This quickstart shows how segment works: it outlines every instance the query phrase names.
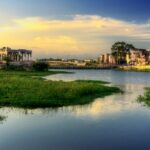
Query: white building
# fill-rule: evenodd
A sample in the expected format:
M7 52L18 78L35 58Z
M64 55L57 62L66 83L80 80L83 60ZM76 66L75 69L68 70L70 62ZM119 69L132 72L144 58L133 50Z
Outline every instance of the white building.
M8 47L4 47L0 49L0 61L4 61L5 58L8 57L10 58L12 62L30 61L32 57L32 51L31 50L21 49L15 50Z

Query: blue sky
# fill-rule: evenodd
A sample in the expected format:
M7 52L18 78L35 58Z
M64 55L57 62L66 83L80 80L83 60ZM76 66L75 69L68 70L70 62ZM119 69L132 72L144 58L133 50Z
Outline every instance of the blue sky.
M51 55L54 56L61 56L70 57L77 56L81 53L81 56L91 56L91 51L94 57L100 53L110 51L111 46L115 41L120 40L124 40L134 44L138 47L150 48L150 1L148 0L4 0L0 2L0 11L1 9L0 18L1 18L0 23L1 31L0 41L2 41L0 45L4 44L9 45L15 47L22 47L31 48L35 50L36 56L43 56L43 57ZM16 37L14 42L13 40L14 34ZM110 34L108 33L105 34L106 31L110 31ZM57 27L54 30L53 24ZM58 26L58 22L63 25ZM56 47L54 44L61 45ZM24 42L29 44L27 45L23 44ZM112 23L112 27L111 29L110 23ZM116 29L116 33L112 31ZM66 27L69 23L68 29ZM82 30L86 29L86 31ZM93 50L95 53L93 54Z
M97 15L122 19L125 20L144 21L149 19L150 13L150 1L148 0L2 0L4 1L0 1L0 7L4 13L8 14L12 14L8 17L15 16L37 16L56 17L60 17L58 16L64 17L65 15L84 14Z

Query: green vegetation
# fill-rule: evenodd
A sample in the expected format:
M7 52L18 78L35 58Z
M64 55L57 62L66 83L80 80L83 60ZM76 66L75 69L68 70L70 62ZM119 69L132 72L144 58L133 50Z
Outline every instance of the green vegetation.
M0 116L0 122L4 121L6 118L5 116Z
M144 96L139 96L138 101L139 102L146 104L148 106L150 106L150 88L146 88L145 91L146 89Z
M42 72L48 71L49 67L48 63L44 62L35 62L31 65L23 64L18 65L10 64L11 60L9 57L7 57L4 59L6 63L7 64L3 65L2 70L7 71L31 71L29 72L33 71L37 71Z
M109 84L109 82L104 81L92 80L76 80L76 82L81 83L94 83L105 84Z
M5 70L0 70L0 78L4 78L2 77L7 78L14 77L19 78L19 77L34 78L39 78L43 79L40 77L51 75L57 74L60 73L58 74L62 73L64 74L64 73L68 74L66 73L71 73L73 72L58 71L46 71L42 72L30 71L15 71L7 70L9 71Z
M36 71L48 71L49 66L48 63L44 62L35 62L33 65L33 69Z
M150 72L150 66L149 65L147 66L121 66L116 69L117 70L123 71L136 72Z
M8 56L3 59L6 61L6 68L8 68L10 66L11 58Z
M60 73L66 73L64 72L37 72L5 71L0 71L0 106L20 107L27 108L36 108L41 107L39 108L52 107L56 107L73 105L84 104L90 103L95 98L106 96L111 94L114 93L120 92L120 89L116 87L112 87L104 85L107 82L97 81L83 81L81 80L69 82L57 81L47 81L41 80L42 78L41 77L53 74Z
M122 65L122 64L126 64L125 58L127 53L129 53L130 48L131 49L135 49L135 47L131 44L129 44L125 42L117 42L113 44L111 50L112 50L112 54L114 57L117 63L117 64Z

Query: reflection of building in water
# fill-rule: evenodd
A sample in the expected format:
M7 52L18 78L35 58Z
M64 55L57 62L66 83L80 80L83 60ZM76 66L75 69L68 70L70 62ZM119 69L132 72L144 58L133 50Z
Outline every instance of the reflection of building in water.
M0 49L0 61L2 61L7 57L8 57L12 60L10 61L17 62L26 61L30 61L32 57L32 51L31 50L21 49L15 50L8 47L4 47Z

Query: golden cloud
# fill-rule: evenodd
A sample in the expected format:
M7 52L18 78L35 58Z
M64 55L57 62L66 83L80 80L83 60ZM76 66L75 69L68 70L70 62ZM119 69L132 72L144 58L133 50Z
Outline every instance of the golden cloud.
M22 47L29 48L35 47L35 52L42 50L47 54L52 54L54 50L56 54L57 53L93 53L93 51L97 52L101 49L106 49L110 48L111 43L107 40L108 37L112 38L119 37L124 37L129 39L140 40L150 40L149 27L150 29L150 21L142 24L136 24L138 23L124 21L111 18L101 17L102 16L75 15L72 19L64 20L55 20L47 19L39 17L32 17L20 19L15 19L10 23L4 26L1 26L0 33L0 45L2 46L7 45L15 47Z

